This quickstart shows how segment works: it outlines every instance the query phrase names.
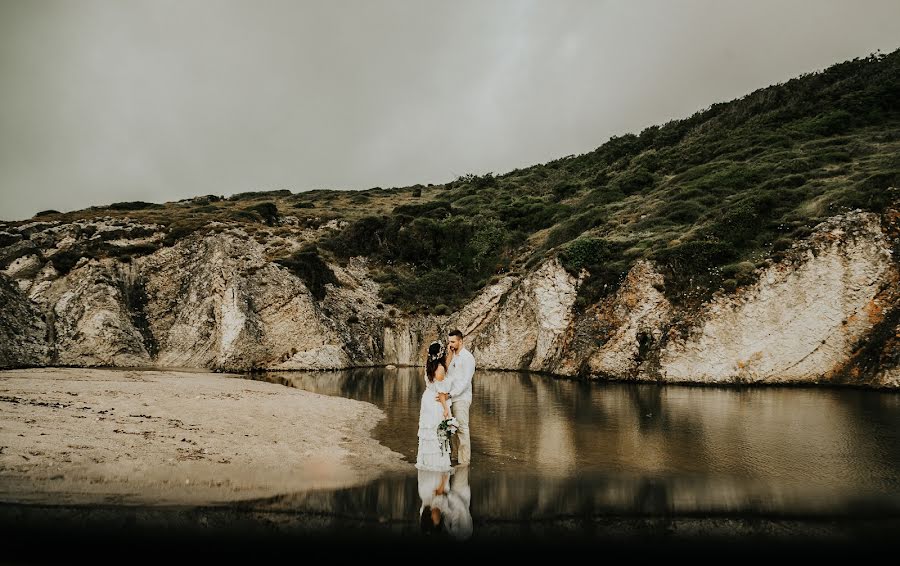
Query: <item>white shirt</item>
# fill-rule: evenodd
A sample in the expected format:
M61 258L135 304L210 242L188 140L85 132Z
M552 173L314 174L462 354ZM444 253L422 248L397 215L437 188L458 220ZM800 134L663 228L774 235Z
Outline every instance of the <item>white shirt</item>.
M472 401L472 380L475 370L475 361L474 357L469 350L463 347L454 357L450 364L448 371L447 376L450 381L450 395L452 401Z

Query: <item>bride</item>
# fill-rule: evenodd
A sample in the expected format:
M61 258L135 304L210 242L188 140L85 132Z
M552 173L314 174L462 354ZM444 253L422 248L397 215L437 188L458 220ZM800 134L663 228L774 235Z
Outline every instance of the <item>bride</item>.
M421 470L436 471L442 472L451 470L450 454L449 445L442 450L441 440L438 436L437 428L441 421L451 417L450 408L450 401L446 395L438 395L449 391L449 380L445 379L449 361L443 345L436 340L429 347L427 356L425 377L426 387L421 399L418 436L419 440L417 456L415 467Z

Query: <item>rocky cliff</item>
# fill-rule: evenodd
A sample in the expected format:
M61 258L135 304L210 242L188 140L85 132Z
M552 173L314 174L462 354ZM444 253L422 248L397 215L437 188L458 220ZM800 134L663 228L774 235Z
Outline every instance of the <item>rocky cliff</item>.
M191 367L226 369L321 369L371 365L420 363L427 344L456 326L463 330L481 368L534 370L566 376L722 384L765 383L831 383L900 388L900 221L894 209L881 216L859 210L830 218L786 252L784 259L757 269L755 282L728 293L720 291L698 308L673 306L663 293L665 280L650 262L638 261L616 292L586 310L575 306L584 273L573 277L553 258L518 276L509 275L487 287L465 307L450 315L403 316L383 304L365 258L353 258L345 265L329 265L337 283L328 283L320 299L290 269L269 260L268 247L237 227L224 226L217 233L190 236L143 256L106 254L105 259L79 259L77 251L91 246L127 250L164 240L162 227L109 217L69 223L39 221L0 230L0 367L53 365Z

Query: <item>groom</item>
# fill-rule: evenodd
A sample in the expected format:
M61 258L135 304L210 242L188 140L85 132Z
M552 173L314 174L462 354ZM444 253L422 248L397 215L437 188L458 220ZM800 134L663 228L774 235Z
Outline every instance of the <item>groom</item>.
M447 372L447 376L450 381L450 389L448 395L451 399L453 416L457 419L459 427L456 435L457 453L457 463L462 466L469 465L471 458L471 442L469 430L469 411L472 399L472 380L475 370L475 359L469 350L464 347L462 331L455 329L448 334L448 347L453 353L453 357Z

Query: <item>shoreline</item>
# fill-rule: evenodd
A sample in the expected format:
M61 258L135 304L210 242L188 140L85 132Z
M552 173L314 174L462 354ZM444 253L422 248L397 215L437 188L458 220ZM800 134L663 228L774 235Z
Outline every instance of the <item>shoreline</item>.
M597 383L642 384L666 386L706 387L720 389L788 388L813 389L850 390L882 392L887 393L900 392L900 387L881 386L865 383L844 383L833 381L782 381L778 382L758 381L708 381L641 379L629 378L606 375L585 376L560 374L539 370L528 370L501 368L477 368L485 371L537 375L553 379L578 383ZM3 373L12 371L69 369L74 370L131 371L221 375L237 375L273 373L282 373L286 374L308 372L322 373L370 369L424 368L424 365L406 364L380 364L330 368L286 369L255 368L251 369L233 369L145 366L23 366L12 368L0 368L0 378Z
M45 503L64 504L97 503L170 505L215 505L312 489L349 487L370 481L382 473L402 469L407 465L403 458L374 439L370 433L385 414L374 405L241 378L235 374L194 371L78 368L34 368L0 371L0 501L7 503Z

